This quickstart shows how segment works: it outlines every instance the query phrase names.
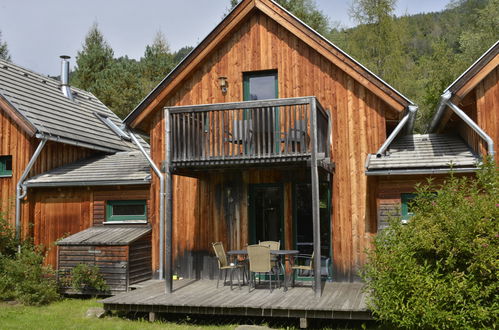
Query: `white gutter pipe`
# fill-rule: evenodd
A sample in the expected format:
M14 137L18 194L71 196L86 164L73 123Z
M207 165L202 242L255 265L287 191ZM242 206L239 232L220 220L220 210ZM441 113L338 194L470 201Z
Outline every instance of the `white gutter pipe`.
M443 116L445 107L447 106L459 117L479 135L487 144L487 151L492 160L494 160L495 153L494 148L494 142L491 137L476 124L465 112L456 105L450 101L452 94L448 89L441 97L441 100L438 107L429 129L430 132L435 132L437 129L442 116Z
M376 153L376 157L379 158L384 154L386 150L393 141L404 127L407 123L407 129L406 129L408 133L412 131L414 125L415 117L418 107L413 105L408 107L408 111L406 115L402 119L395 128L390 135Z
M147 152L140 143L140 142L132 132L128 129L128 133L131 138L133 142L139 149L147 160L150 166L153 170L157 176L160 182L160 196L159 200L160 204L159 213L159 225L160 227L159 232L159 267L158 274L160 280L164 279L164 216L165 182L164 177L159 169L151 158Z
M16 188L15 222L16 230L16 239L19 243L21 236L21 204L22 200L26 197L27 193L27 188L24 182L45 145L47 141L47 138L42 138L29 162L28 163L23 173L17 183Z

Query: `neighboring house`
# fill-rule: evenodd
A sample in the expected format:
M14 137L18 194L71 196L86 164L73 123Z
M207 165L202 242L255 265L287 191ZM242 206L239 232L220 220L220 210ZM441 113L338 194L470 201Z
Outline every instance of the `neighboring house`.
M411 131L416 109L408 99L272 0L244 0L137 106L124 122L134 130L150 133L151 156L156 164L164 167L168 184L169 170L173 175L173 207L166 210L166 278L171 271L185 277L209 277L213 275L211 242L222 241L227 249L236 249L263 240L280 240L283 248L296 248L305 253L322 254L322 271L325 276L328 261L332 260L334 280L354 280L365 259L364 252L377 230L376 181L364 174L366 154L376 152L402 120L405 125L403 134ZM156 213L153 222L153 268L160 268L159 179L154 175L151 187L151 207ZM169 267L169 257L173 257L173 267Z
M390 217L400 216L405 220L411 217L410 204L417 183L425 183L428 177L432 177L436 183L445 179L450 171L458 174L469 175L476 171L479 163L488 155L493 156L497 165L499 163L497 155L499 135L499 42L497 42L454 82L445 90L430 126L429 134L405 136L386 141L383 147L376 153L368 156L366 164L366 174L376 180L378 229L385 227Z
M57 266L57 249L53 246L57 240L103 222L117 223L126 218L118 216L112 217L113 207L130 207L142 210L142 215L135 215L130 218L147 224L147 206L150 172L146 159L119 127L122 123L119 118L92 94L69 86L66 74L69 70L69 64L63 59L62 82L40 75L8 62L0 60L0 211L7 214L10 223L16 227L18 234L25 238L32 237L36 245L43 245L47 250L46 264ZM15 209L16 196L19 196L19 209Z

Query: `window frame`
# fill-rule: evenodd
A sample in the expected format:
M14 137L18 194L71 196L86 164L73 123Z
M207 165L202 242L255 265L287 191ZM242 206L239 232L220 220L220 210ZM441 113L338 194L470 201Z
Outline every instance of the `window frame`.
M272 77L274 78L275 88L275 98L277 99L279 94L278 87L278 71L275 69L272 70L254 71L243 72L243 101L251 101L250 92L250 80L251 78L260 77Z
M12 177L12 167L13 159L12 155L1 155L0 158L0 177ZM7 163L10 159L11 166L11 170L7 170Z
M414 193L401 193L401 220L406 222L412 218L414 214L414 213L409 211L409 203L413 202L417 195Z
M128 223L147 223L147 218L148 214L147 209L147 200L107 200L105 210L105 223L123 223L121 222ZM113 215L113 206L118 205L134 205L139 204L144 206L144 213L140 215Z

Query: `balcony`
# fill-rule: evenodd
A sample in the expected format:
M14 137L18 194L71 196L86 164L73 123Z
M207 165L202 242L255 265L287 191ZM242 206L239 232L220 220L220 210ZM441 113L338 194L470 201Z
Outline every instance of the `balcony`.
M317 162L327 167L329 163L329 145L330 127L328 114L314 97L279 99L230 103L173 107L165 109L169 131L171 145L170 154L171 166L175 169L217 168L227 166L279 165L303 163L311 160L315 150ZM314 149L314 138L316 142Z

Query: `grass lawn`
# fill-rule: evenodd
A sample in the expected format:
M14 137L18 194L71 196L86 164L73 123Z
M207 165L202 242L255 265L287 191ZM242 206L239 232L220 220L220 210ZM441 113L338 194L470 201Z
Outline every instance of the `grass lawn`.
M198 329L234 329L237 325L191 325L180 322L179 324L171 322L157 322L153 323L143 320L131 320L114 316L100 319L94 318L86 318L86 311L92 307L102 307L102 304L98 303L96 299L81 300L77 299L66 299L46 306L38 307L31 307L19 305L11 305L4 303L0 303L0 329L22 329L26 330L33 329L107 329Z

